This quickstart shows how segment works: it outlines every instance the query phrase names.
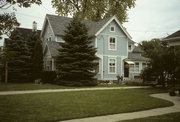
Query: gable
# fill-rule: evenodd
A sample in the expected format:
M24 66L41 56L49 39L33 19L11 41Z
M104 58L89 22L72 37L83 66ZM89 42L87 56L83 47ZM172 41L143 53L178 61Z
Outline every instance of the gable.
M109 35L113 34L111 35L116 35L124 37L126 37L126 35L123 31L119 26L117 22L114 20L108 24L100 33L105 34L111 34ZM114 29L114 30L112 33L111 28L112 26Z
M46 56L46 58L49 57L50 59L51 55L50 50L49 49L47 45L46 44L45 49L43 54L45 58Z
M119 29L120 27L122 31L126 36L127 38L131 39L132 38L126 30L121 24L117 18L115 17L117 16L113 16L102 28L101 26L101 29L95 34L96 36L102 32L111 22L115 21L119 27Z

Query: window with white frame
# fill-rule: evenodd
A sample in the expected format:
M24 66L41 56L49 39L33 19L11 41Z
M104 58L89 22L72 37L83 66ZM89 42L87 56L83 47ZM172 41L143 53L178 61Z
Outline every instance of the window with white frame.
M137 62L135 63L134 72L139 72L139 62Z
M109 62L108 67L110 75L112 72L113 74L116 73L116 59L114 58L109 58Z
M115 26L110 26L110 30L111 32L115 32Z
M134 73L134 64L129 64L129 71L130 73Z
M109 50L116 50L116 38L114 37L110 37L109 40Z
M100 61L102 60L98 60L97 65L98 65L96 69L96 73L100 74Z

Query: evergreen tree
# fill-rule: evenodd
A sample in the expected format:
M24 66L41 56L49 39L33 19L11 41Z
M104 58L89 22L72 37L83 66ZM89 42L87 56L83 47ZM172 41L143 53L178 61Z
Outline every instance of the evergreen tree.
M27 43L29 54L30 58L29 63L31 76L33 76L32 79L33 80L37 79L35 78L40 78L39 70L40 71L42 71L42 67L43 63L42 62L43 60L42 56L43 58L42 51L42 47L40 37L38 31L32 31L29 35L26 43Z
M33 73L32 71L33 75L33 78L36 79L37 79L41 77L42 69L43 71L43 52L42 47L41 40L37 40L35 44L32 58L32 62L33 66L32 64Z
M58 75L57 82L62 85L77 86L81 86L96 85L97 83L95 78L93 77L97 74L93 71L96 69L97 65L95 62L98 58L95 56L96 50L93 46L91 46L92 41L90 39L91 37L87 35L88 30L86 26L79 21L78 19L74 18L69 24L66 28L65 33L62 37L65 42L61 44L62 48L59 49L59 55L57 58L57 67L58 71L57 73Z
M29 56L28 49L25 42L17 29L15 29L11 34L10 39L7 44L6 47L5 52L5 56L7 65L6 69L8 69L8 81L11 82L29 82L31 75L28 74L30 73L29 66Z

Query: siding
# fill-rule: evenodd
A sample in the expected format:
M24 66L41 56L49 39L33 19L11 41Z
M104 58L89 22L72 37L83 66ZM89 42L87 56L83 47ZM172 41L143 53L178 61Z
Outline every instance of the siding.
M100 74L97 75L97 78L103 80L117 80L116 76L119 74L120 75L124 74L123 73L123 59L128 56L128 40L127 38L119 26L115 21L112 21L96 38L97 42L97 56L101 58L101 60L103 56L103 61L101 61L99 65L100 70ZM109 58L112 57L116 59L116 73L114 74L109 74L108 71L108 58ZM109 40L110 36L112 36L116 38L116 40L117 50L109 50L108 48L109 44ZM111 26L115 27L115 32L111 32L110 29Z

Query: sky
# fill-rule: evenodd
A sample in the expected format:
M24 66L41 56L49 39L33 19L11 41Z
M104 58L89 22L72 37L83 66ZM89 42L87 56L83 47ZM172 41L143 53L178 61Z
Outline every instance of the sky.
M123 25L131 36L134 41L138 43L144 40L150 40L154 38L163 38L179 30L180 30L180 0L136 0L136 3L135 8L128 10L128 22L123 23ZM17 19L21 25L20 26L20 27L27 28L32 28L32 21L36 21L38 25L38 29L42 29L43 24L44 20L46 14L56 14L55 9L56 8L52 8L51 1L52 0L42 0L42 5L38 6L39 5L33 5L29 8L20 8L16 6L14 6L10 8L6 10L0 10L0 13L7 12L15 12ZM3 45L3 40L0 40L0 45ZM14 7L16 10L12 9Z

